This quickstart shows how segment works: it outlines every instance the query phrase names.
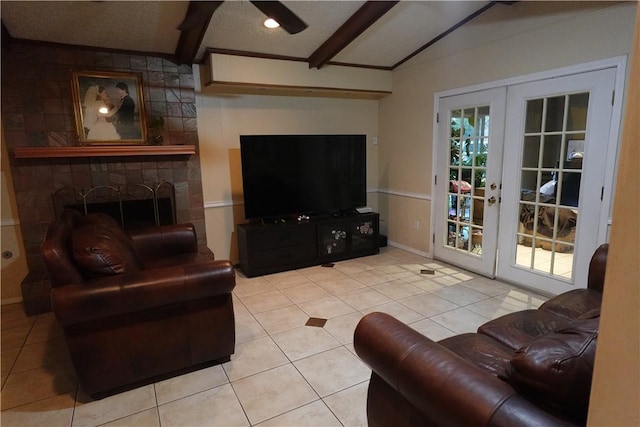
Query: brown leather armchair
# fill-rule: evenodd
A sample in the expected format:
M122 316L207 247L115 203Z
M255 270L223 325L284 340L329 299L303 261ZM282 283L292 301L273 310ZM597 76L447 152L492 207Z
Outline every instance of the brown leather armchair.
M53 312L64 330L70 355L81 385L90 396L98 398L160 379L229 360L235 346L235 329L232 294L235 284L235 272L229 261L216 261L208 249L198 249L194 226L190 224L171 225L124 232L116 221L104 214L80 215L77 211L65 210L57 221L50 224L41 250L51 280Z
M372 368L367 401L368 426L578 426L586 423L593 366L599 325L600 309L608 245L602 245L592 257L589 273L588 288L573 290L550 299L537 309L511 313L485 323L474 333L466 333L435 342L385 313L371 313L361 319L355 331L354 344L357 355Z

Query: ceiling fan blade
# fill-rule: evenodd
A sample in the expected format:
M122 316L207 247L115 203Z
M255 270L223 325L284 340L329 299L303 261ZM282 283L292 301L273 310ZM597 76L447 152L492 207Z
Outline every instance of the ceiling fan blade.
M220 5L223 1L196 1L198 2L191 1L184 19L178 27L179 30L184 31L188 31L202 25L204 21L208 21L213 13Z
M251 1L251 3L264 13L268 17L273 19L279 23L281 27L291 34L299 33L309 26L289 9L279 1Z

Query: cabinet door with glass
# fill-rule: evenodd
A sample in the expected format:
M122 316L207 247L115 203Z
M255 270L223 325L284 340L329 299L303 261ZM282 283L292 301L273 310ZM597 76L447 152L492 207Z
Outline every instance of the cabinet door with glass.
M330 259L338 258L347 254L348 250L348 232L349 228L347 223L331 223L333 224L319 225L319 253L321 258Z
M376 249L378 245L378 224L377 217L373 218L368 218L364 220L355 221L350 224L351 240L351 252L355 254L363 252L369 252Z
M379 226L379 215L376 213L367 213L369 214L356 215L324 222L318 225L318 234L319 256L322 260L331 261L345 259L356 256L361 256L373 254L378 252Z

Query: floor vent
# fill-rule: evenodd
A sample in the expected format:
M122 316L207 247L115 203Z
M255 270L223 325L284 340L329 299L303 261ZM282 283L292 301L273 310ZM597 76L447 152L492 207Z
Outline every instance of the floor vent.
M305 325L307 326L322 327L324 326L327 321L327 319L311 317L312 318L309 318Z

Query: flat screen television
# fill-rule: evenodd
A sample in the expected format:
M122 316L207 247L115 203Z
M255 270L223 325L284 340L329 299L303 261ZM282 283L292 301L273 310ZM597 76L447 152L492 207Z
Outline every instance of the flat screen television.
M296 215L318 215L352 211L367 204L366 197L366 135L240 135L240 141L245 215L247 219L283 218Z

